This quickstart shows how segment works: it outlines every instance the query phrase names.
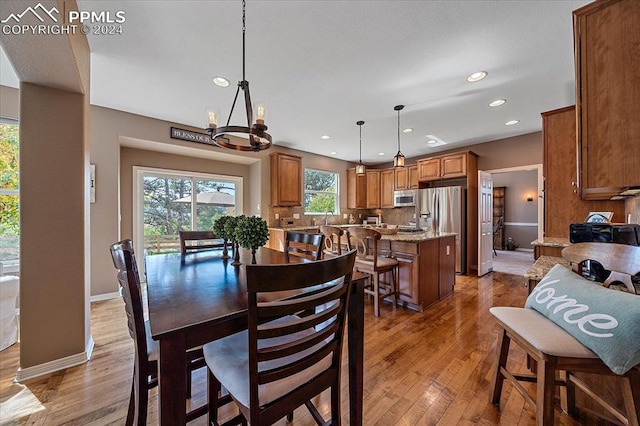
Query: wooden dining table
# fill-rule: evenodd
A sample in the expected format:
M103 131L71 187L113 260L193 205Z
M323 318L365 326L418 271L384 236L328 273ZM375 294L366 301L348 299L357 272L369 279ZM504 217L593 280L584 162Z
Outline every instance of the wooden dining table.
M251 251L240 249L241 266L232 266L232 259L223 259L221 250L203 251L186 255L170 254L147 256L145 262L150 329L152 338L159 342L159 420L161 425L181 425L186 423L186 372L187 350L238 332L247 328L247 314L246 265L251 262ZM362 426L363 394L364 312L364 286L368 276L354 271L352 291L347 310L348 325L347 336L350 425ZM282 264L290 262L283 252L263 247L256 252L256 264ZM292 257L291 262L303 261Z

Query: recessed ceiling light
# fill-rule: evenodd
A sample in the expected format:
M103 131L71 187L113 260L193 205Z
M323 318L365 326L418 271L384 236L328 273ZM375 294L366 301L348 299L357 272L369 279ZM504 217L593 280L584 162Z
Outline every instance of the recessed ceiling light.
M426 140L426 142L430 148L445 145L448 143L439 138L434 135L426 135L427 142Z
M413 128L406 128L401 131L404 133L409 133L413 132Z
M488 73L485 71L480 71L472 74L467 77L467 81L470 82L475 82L479 81L483 79L487 76Z
M500 106L506 103L506 99L499 99L491 102L489 104L490 107L495 107Z
M322 140L326 140L330 139L330 136L329 135L323 135L320 137Z
M337 155L337 152L336 151L332 151L331 150L330 155Z
M226 78L219 76L215 76L213 79L213 83L218 86L221 87L228 87L230 84L229 80L226 79Z
M429 139L428 141L427 139L427 144L436 144L438 141L434 139Z
M510 120L505 123L505 125L510 126L514 125L519 123L519 120Z
M387 155L383 152L379 152L378 155L378 156L382 156Z

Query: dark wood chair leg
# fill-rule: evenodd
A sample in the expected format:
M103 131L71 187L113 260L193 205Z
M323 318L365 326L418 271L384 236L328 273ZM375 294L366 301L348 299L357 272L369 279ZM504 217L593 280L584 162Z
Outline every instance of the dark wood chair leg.
M576 387L571 378L572 374L568 371L564 372L561 372L561 377L565 379L566 383L566 389L564 392L561 388L561 406L566 404L566 407L563 407L570 416L574 417L577 415L577 411L575 403L575 391ZM565 400L563 405L563 395Z
M331 388L331 424L334 425L340 426L341 422L340 399L340 385L336 386L335 383Z
M136 412L135 419L134 423L138 426L146 426L147 422L147 417L148 395L149 393L147 385L147 375L145 374L144 376L140 375L137 377L136 392Z
M286 417L287 418L287 422L292 422L294 417L294 413L293 411L289 413L288 413Z
M221 384L215 377L207 367L207 387L208 409L208 424L216 426L218 425L218 417L219 397L221 389Z
M629 426L640 426L640 371L638 368L634 368L627 373L627 377L625 379L625 388L623 393Z
M191 369L187 367L186 376L186 387L187 385L186 392L186 398L189 399L191 398L192 373Z
M380 296L379 279L379 275L375 272L373 278L374 282L373 286L374 298L374 315L375 317L379 317L380 313Z
M493 377L491 401L494 405L499 405L504 380L504 376L500 368L506 368L507 361L510 343L510 339L507 334L506 330L502 329L499 335L497 343L496 352L497 356L495 366L495 373Z
M537 382L536 415L536 424L540 426L553 426L554 422L555 373L555 358L550 359L541 359L538 363L537 370Z
M129 402L127 417L126 420L126 426L132 426L134 423L135 412L136 408L135 393L135 379L132 380L130 399Z

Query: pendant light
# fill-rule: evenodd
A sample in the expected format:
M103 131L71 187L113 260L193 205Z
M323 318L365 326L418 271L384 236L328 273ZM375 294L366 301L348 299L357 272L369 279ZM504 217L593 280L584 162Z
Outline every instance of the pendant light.
M393 108L397 113L397 128L398 134L397 138L398 142L398 151L394 158L394 168L405 168L405 158L400 149L400 112L404 107L404 105L398 105Z
M364 175L365 173L366 168L364 164L363 165L361 157L362 147L362 125L366 122L362 121L357 121L357 125L359 126L360 130L360 151L359 162L357 166L356 167L356 174L359 175Z
M268 128L264 122L266 110L264 104L256 104L256 121L252 125L253 117L253 110L249 88L249 83L245 77L245 40L246 24L245 26L246 14L245 12L246 4L245 0L242 3L242 81L238 82L238 86L228 119L226 125L221 127L217 127L217 113L213 109L208 109L208 127L206 130L211 136L212 141L217 145L226 148L242 151L258 151L270 148L272 142L272 138L266 131ZM242 90L244 94L245 107L247 120L247 126L229 125L240 90ZM248 135L249 141L249 145L237 144L231 141L229 136L234 134Z

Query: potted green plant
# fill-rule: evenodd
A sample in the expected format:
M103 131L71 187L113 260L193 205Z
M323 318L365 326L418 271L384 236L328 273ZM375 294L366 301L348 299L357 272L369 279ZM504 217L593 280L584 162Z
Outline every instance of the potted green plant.
M239 221L239 217L229 216L225 216L228 218L224 220L223 230L224 234L228 236L229 239L232 243L232 247L234 251L234 259L232 265L236 266L241 264L239 257L239 253L238 244L235 234L236 227L238 226Z
M214 222L213 226L213 230L217 237L224 239L223 259L227 259L231 256L228 255L227 245L230 240L233 240L233 233L233 229L227 229L226 224L231 220L236 219L232 216L221 216Z
M238 219L238 224L235 229L235 237L238 244L244 248L252 250L252 264L256 263L255 253L257 249L265 245L269 237L268 227L266 221L259 217L255 216L240 216Z

